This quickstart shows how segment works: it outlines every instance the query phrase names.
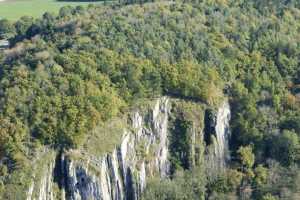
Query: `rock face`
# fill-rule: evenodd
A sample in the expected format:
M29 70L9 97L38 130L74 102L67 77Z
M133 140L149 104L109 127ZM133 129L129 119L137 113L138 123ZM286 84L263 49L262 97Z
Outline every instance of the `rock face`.
M154 173L158 173L163 177L167 175L169 170L168 153L168 128L169 100L166 98L159 99L147 120L138 112L134 113L132 117L132 123L133 131L125 130L123 138L120 147L114 149L112 153L98 158L88 159L86 163L82 164L74 160L68 159L65 160L66 177L66 193L68 199L85 200L91 199L112 200L120 200L127 199L134 200L138 198L146 185L146 177Z
M229 123L231 115L229 103L228 102L224 102L220 108L218 109L216 126L215 128L216 136L216 140L214 144L215 149L215 153L217 160L216 160L218 165L222 167L225 167L226 161L230 160L229 159L229 154L228 149L229 151L229 138L230 134Z
M211 138L210 137L210 142L207 155L207 167L213 174L217 174L217 171L221 171L225 169L226 165L226 162L230 159L229 148L228 144L229 146L230 129L229 124L231 115L229 103L226 100L218 109L217 113L210 119L212 119L210 123L208 124L213 124L213 130L208 130L212 132L207 133Z
M171 106L170 99L166 97L162 97L156 101L155 105L149 111L145 112L137 111L132 114L130 128L124 130L122 139L120 145L105 155L89 155L89 153L78 150L73 150L57 155L57 159L50 159L50 162L44 168L37 182L35 178L27 192L27 200L35 199L42 200L62 199L79 200L138 200L146 186L147 178L155 175L164 178L170 174L170 163L168 159L170 155L169 140L170 120ZM229 158L228 149L230 110L229 104L225 102L219 108L217 112L211 115L208 121L208 125L203 132L209 132L211 139L210 144L207 144L207 149L206 157L208 161L205 165L217 171L225 167L226 162ZM202 140L203 137L196 137L196 127L191 127L191 150L195 149L195 144L204 144L194 140ZM192 152L191 156L197 154ZM59 187L54 189L54 185Z
M45 161L45 162L40 169L34 169L32 170L34 174L33 175L34 177L27 192L26 199L29 200L54 200L54 189L53 191L54 175L55 156L54 152L45 152L42 154L47 155L48 159L44 159L48 161Z

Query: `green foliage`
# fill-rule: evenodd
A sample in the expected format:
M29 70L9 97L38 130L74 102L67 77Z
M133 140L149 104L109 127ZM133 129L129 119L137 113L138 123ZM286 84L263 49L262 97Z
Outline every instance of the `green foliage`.
M169 158L171 162L171 174L175 173L177 169L178 170L184 169L185 170L191 169L194 167L202 164L203 154L204 149L202 141L202 130L204 126L203 124L204 118L203 105L195 103L196 102L177 100L172 100L172 114L169 120L169 145L170 153Z
M165 80L164 84L166 92L175 95L195 98L193 99L203 100L211 105L216 105L219 103L218 100L222 95L222 91L219 90L222 88L222 81L219 76L216 70L212 68L207 69L207 67L185 60L182 60L176 66L170 65L164 66L163 71L163 80Z
M178 119L175 119L174 124L172 127L172 132L170 140L170 150L171 154L170 156L171 158L172 170L174 173L176 169L180 169L181 168L185 169L185 170L190 168L191 163L189 161L191 151L190 148L191 141L190 143L191 137L192 137L190 133L191 129L191 122L180 119L176 118Z
M270 194L267 194L263 196L262 199L263 200L275 200L279 199Z
M168 179L164 180L160 180L158 177L150 181L148 186L143 194L143 198L141 199L148 200L156 199L159 200L183 200L194 199L205 200L205 177L203 169L199 168L196 168L191 171L177 171L176 176L172 180Z
M228 197L233 196L240 187L243 179L244 175L242 172L232 169L228 169L225 173L220 173L216 179L214 179L208 183L207 188L207 196L211 199L225 199L225 197Z
M127 118L111 118L110 121L103 124L99 125L92 131L91 132L86 139L86 140L83 145L83 148L88 154L97 156L102 155L113 149L118 145L119 145L122 137L122 134L125 128L127 128L126 119Z
M282 134L283 135L275 136L275 137L272 141L273 143L272 148L270 153L278 160L282 163L286 165L291 165L292 163L299 162L300 160L300 144L298 135L293 131L284 130Z
M268 174L268 169L262 166L263 165L258 165L254 170L255 176L254 181L257 186L258 187L266 183L267 182Z
M5 19L1 19L0 22L0 39L6 38L10 38L12 35L13 37L13 35L15 31L15 29L12 23L9 21Z
M11 172L26 166L36 144L47 145L57 148L77 148L95 135L94 130L125 111L139 99L147 99L163 95L167 95L203 103L216 107L226 92L229 97L232 109L231 129L233 134L230 143L233 160L231 166L233 171L217 179L215 183L208 183L212 196L223 198L225 194L252 189L254 198L260 199L267 194L278 195L286 186L291 193L296 191L299 160L300 112L299 84L300 80L299 59L300 51L299 24L300 6L297 0L285 1L255 0L247 1L221 0L173 2L164 2L139 5L103 7L99 6L61 8L58 17L46 12L40 20L25 16L13 24L1 19L0 31L1 37L10 37L12 48L0 53L0 159L6 167L1 168L1 179L6 179ZM175 168L192 169L189 129L192 121L184 116L177 116L175 135L171 140L172 163ZM194 191L187 189L187 193L181 189L192 177L187 178L184 174L178 181L163 182L164 186L169 186L169 190L163 191L159 188L154 189L153 194L166 192L164 198L193 198ZM269 165L269 158L279 162L279 168ZM277 180L272 182L270 176L285 178L286 182ZM107 146L113 145L119 136L113 133L113 142ZM126 1L125 4L137 3L134 1ZM95 149L98 153L104 149ZM286 171L283 166L293 172Z
M249 169L251 169L254 164L255 160L255 156L252 151L252 147L251 146L248 146L244 147L240 147L238 151L237 152L239 156L239 159L242 165L245 167Z

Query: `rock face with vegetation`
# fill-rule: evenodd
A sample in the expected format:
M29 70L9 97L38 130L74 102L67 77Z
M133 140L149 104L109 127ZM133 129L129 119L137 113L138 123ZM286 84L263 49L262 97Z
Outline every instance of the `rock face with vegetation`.
M172 152L170 154L170 142L175 142L169 139L173 137L171 118L178 113L172 113L172 106L179 106L171 102L176 101L182 102L182 100L176 100L165 97L155 100L154 104L145 112L139 110L130 114L129 127L131 128L124 129L119 145L109 153L105 153L102 155L94 155L79 149L56 154L56 160L53 153L43 169L41 169L39 179L33 179L27 193L27 199L49 200L58 199L85 200L95 199L112 200L124 200L141 199L142 194L146 187L147 180L156 177L167 179L172 175L171 171L172 165L170 160ZM230 112L228 103L226 102L220 107L216 113L216 124L214 128L216 135L211 135L213 141L212 145L215 151L205 155L204 151L197 155L201 157L207 156L217 165L223 165L218 168L225 167L225 151L228 147L228 139L229 120ZM189 129L189 142L186 144L190 152L197 148L206 148L203 137L204 130L200 130L201 136L194 131L198 128L192 125ZM198 114L203 117L195 120L194 124L203 124L204 114L204 112ZM195 160L196 153L190 155L190 160ZM52 185L59 185L56 191ZM208 165L207 170L212 172ZM182 159L189 159L184 157L179 157Z
M168 119L170 106L168 98L163 98L157 101L153 109L145 115L145 113L135 112L131 119L131 130L124 130L123 137L120 146L112 151L112 153L101 156L96 156L89 158L90 154L82 158L87 160L83 162L68 157L65 161L66 175L65 180L68 199L99 199L108 200L139 199L146 185L146 177L150 177L154 173L160 174L161 178L167 176L169 171L168 150Z
M206 137L211 141L205 141L210 145L208 150L209 152L207 158L207 167L213 172L221 171L226 169L226 161L229 161L230 158L229 149L230 128L229 123L231 115L230 111L230 107L228 102L224 102L218 109L218 110L215 114L209 113L214 116L207 116L212 121L207 121L209 128L206 128L206 133L205 131Z
M9 41L9 47L0 51L0 199L86 199L90 198L162 200L209 199L251 199L255 200L278 199L298 200L300 188L300 67L300 23L300 5L298 0L204 0L140 2L124 0L110 4L70 7L63 7L58 14L45 13L41 18L22 17L17 22L0 19L0 38Z
M40 155L40 158L32 164L32 178L29 178L30 180L29 188L27 188L23 191L25 196L27 197L23 196L24 197L19 196L20 198L28 200L51 200L56 199L57 195L57 191L55 189L54 177L55 173L54 172L56 161L56 152L52 151L48 149L43 149L43 151ZM24 192L27 191L26 193Z

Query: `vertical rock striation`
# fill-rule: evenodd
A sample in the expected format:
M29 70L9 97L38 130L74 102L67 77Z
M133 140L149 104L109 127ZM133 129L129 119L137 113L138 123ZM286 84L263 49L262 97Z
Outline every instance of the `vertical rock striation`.
M127 199L134 200L138 198L146 185L146 177L150 176L155 173L159 173L162 177L167 176L169 168L168 155L168 126L169 98L162 98L157 101L147 120L138 112L134 113L132 117L132 131L125 130L121 145L110 154L105 155L99 158L88 158L86 162L82 163L72 159L66 159L65 163L66 173L66 184L67 198L77 200L97 199L102 200L120 200Z
M92 155L82 150L71 150L65 153L59 153L55 161L55 154L50 156L48 160L43 163L41 170L35 169L32 171L37 171L27 192L27 200L52 200L56 199L85 200L138 200L146 186L147 178L158 174L162 179L170 174L169 150L169 142L168 138L170 107L169 98L163 97L156 101L155 106L145 113L138 111L132 114L130 128L124 130L122 139L120 145L107 154L103 155ZM195 122L191 123L190 132L190 156L194 157L201 156L198 148L207 148L206 158L207 162L203 163L209 171L208 176L214 176L219 171L226 167L226 162L229 158L228 148L230 111L230 107L228 102L224 102L219 108L216 113L210 112L209 116L205 122L206 126L203 131L200 127L196 127ZM193 166L197 162L197 158L190 158ZM208 146L203 145L203 138Z
M213 131L209 133L204 133L209 135L211 139L210 140L210 144L208 144L209 146L207 150L207 167L210 172L210 176L214 176L214 175L218 174L218 171L222 171L224 170L226 166L226 161L230 160L229 149L229 141L230 133L229 124L231 115L229 103L226 101L219 107L217 112L213 118L214 129Z
M53 151L46 152L49 151L45 149L45 152L41 153L44 157L44 163L41 164L40 168L36 168L32 169L33 173L33 177L34 176L26 195L26 200L54 200L54 191L53 189L54 175L55 155Z
M219 166L224 167L225 167L226 161L230 160L229 159L229 145L229 138L230 134L229 125L231 115L229 103L226 100L218 110L217 116L217 120L215 129L216 135L216 140L214 144L215 148L216 162Z

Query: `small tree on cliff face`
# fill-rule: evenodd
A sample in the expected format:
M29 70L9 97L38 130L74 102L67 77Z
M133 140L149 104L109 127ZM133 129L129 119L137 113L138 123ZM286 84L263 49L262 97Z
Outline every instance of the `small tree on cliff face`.
M267 194L263 196L262 199L263 200L278 200L278 198L270 194Z
M255 176L253 172L252 168L255 162L255 156L253 153L252 147L250 146L244 146L246 147L241 146L237 152L238 153L238 157L240 162L242 171L245 173L247 182L251 180Z
M251 169L253 167L255 160L255 156L252 151L252 147L251 146L247 146L243 147L244 146L240 147L238 151L239 159L244 168L249 169Z
M252 147L250 146L242 146L238 149L237 154L238 152L238 158L241 165L241 169L244 174L244 176L241 185L239 189L239 193L243 200L244 199L248 199L252 195L252 191L251 184L253 177L254 179L254 174L252 168L254 164L255 160L255 156L252 151Z

